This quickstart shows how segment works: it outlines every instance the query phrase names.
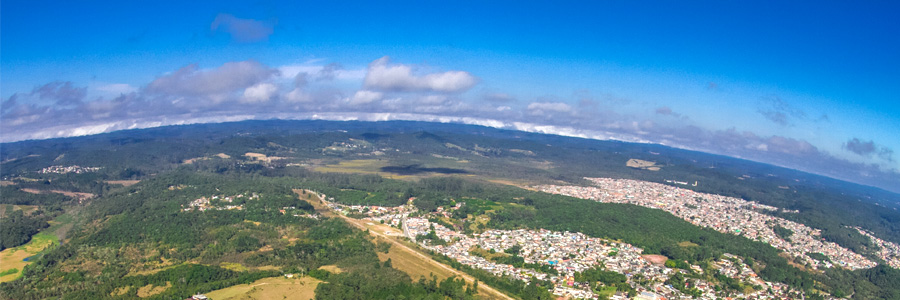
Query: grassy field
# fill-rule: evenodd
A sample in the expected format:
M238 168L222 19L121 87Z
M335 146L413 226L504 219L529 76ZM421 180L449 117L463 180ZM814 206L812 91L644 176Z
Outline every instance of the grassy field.
M415 281L421 277L430 278L432 274L441 280L455 275L454 273L442 268L438 268L409 251L401 247L392 246L387 253L378 252L379 259L383 262L391 258L391 263L393 267L406 273ZM378 242L387 242L380 238Z
M362 159L360 160L349 160L341 161L337 164L333 164L321 166L314 168L315 171L320 172L342 173L359 174L376 174L384 176L387 174L380 171L381 168L389 165L388 161L372 159Z
M67 231L71 228L76 220L77 210L69 210L71 211L57 217L53 220L49 221L50 227L35 235L29 243L18 247L6 249L0 252L0 282L12 281L21 276L24 267L31 263L24 261L24 259L38 254L50 247L59 243L61 236L64 240Z
M150 284L145 286L138 289L137 293L138 297L144 298L152 296L161 293L165 291L172 286L171 283L167 281L165 286L157 286Z
M335 265L325 265L318 268L320 270L324 270L333 273L337 274L338 273L342 273L343 271L342 269Z
M0 282L6 282L14 280L20 276L24 267L31 263L23 260L37 254L53 245L58 243L58 238L54 235L41 232L35 235L29 243L18 247L6 249L0 253L0 274L5 274L0 277Z
M209 299L222 300L257 299L314 299L316 286L322 281L306 276L298 278L272 277L261 279L249 284L242 284L210 292L205 294Z

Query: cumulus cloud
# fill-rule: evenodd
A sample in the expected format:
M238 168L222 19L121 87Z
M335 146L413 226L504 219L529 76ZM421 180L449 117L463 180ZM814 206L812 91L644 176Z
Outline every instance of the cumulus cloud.
M188 65L172 73L157 78L148 84L145 89L147 93L175 96L202 97L218 97L256 85L278 74L278 70L269 68L255 61L242 61L238 62L228 62L217 68L213 69L202 70L195 64Z
M568 104L560 102L533 102L526 107L530 114L535 115L543 115L549 113L567 113L572 111L572 107Z
M360 90L355 93L349 100L349 104L354 105L362 105L371 103L381 99L383 95L382 93L373 91L364 90Z
M137 88L129 84L121 83L116 84L107 84L96 87L95 89L102 92L110 94L117 95L125 94L137 91Z
M213 21L210 26L210 31L221 31L230 34L234 41L242 43L248 43L266 41L274 32L274 24L258 20L238 18L230 14L220 13Z
M336 77L343 68L340 64L336 63L331 63L326 65L320 69L317 75L316 79L325 81L332 80Z
M242 100L245 103L257 103L269 101L270 99L278 93L278 87L273 84L269 83L261 83L245 89Z
M476 84L478 80L466 71L451 71L419 75L413 74L413 70L411 66L400 64L389 65L390 60L389 57L385 56L370 63L364 81L364 86L368 89L373 89L385 91L427 91L447 93L456 93L466 91Z
M72 83L68 81L64 82L56 81L37 87L31 91L31 95L35 95L43 100L52 100L57 105L75 105L80 104L87 94L85 87L74 87Z
M295 78L300 74L305 74L306 79L309 81L320 81L343 80L360 80L364 78L366 74L366 69L345 69L340 64L332 63L325 65L312 65L313 61L306 64L294 65L286 65L278 68L282 76L288 78Z
M882 159L889 161L893 161L892 154L893 156L893 150L876 144L872 141L864 141L857 138L852 138L842 145L844 149L860 156L869 157L877 156Z
M659 144L761 161L864 183L900 186L900 176L885 160L876 165L854 163L825 152L806 141L786 136L764 136L733 128L721 130L697 127L666 105L650 109L659 116L673 116L677 118L663 118L623 113L615 108L630 101L607 93L594 98L588 91L579 91L567 97L548 96L521 104L502 93L456 94L472 87L476 80L465 72L418 73L413 66L391 63L385 57L373 62L367 70L347 70L337 65L306 65L271 68L254 61L231 62L208 70L190 65L160 76L142 88L128 92L125 86L120 86L125 93L113 97L105 96L89 101L84 94L85 88L64 82L51 82L24 93L18 93L2 101L2 141L11 141L29 138L47 138L98 133L116 130L178 124L276 118L351 120L414 120L462 123L588 138ZM864 157L891 160L892 150L872 142L856 138L846 142L843 149ZM765 103L763 108L784 114L786 124L806 115L777 99ZM463 73L472 81L461 85L448 73ZM352 83L353 78L363 86L360 90L347 89Z

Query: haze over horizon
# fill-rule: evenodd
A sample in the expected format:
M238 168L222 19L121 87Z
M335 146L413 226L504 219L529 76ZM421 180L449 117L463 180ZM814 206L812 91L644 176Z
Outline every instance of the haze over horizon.
M418 2L356 3L325 3L259 2L255 4L212 2L134 4L129 2L61 3L38 1L3 1L0 22L0 82L2 142L83 135L132 128L256 119L409 120L462 123L571 136L658 144L754 160L900 192L900 137L900 23L894 18L900 7L892 2L854 3L726 3L709 1L688 3L621 2L556 5L516 2L423 4Z

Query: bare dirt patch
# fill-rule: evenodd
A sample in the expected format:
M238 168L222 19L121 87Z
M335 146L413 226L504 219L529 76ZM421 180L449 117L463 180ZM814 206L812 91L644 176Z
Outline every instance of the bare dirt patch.
M659 171L661 166L657 166L655 162L636 159L631 159L626 162L626 166L633 168L648 170L653 171Z
M104 182L108 183L106 184L122 185L126 187L129 186L136 184L140 182L140 180L109 180Z
M337 274L338 273L342 273L343 271L343 270L335 265L325 265L318 268L320 270L324 270L333 273Z
M16 185L16 183L11 181L0 181L0 186L7 186Z
M663 266L668 259L666 256L660 255L641 255L641 257L648 261L652 264L659 266Z
M257 299L300 299L302 300L315 298L315 290L318 284L322 282L311 277L305 276L297 278L274 277L261 279L249 284L242 284L210 292L205 294L210 299L220 300Z
M43 192L40 190L29 188L22 188L21 190L24 192L35 194L40 194Z
M81 200L93 198L95 195L90 193L76 192L57 190L51 190L50 192L61 194Z
M167 282L165 286L155 286L151 284L145 286L138 289L137 294L138 297L145 298L158 294L163 292L172 286L171 282Z
M92 198L96 195L89 193L77 192L58 190L52 190L46 191L29 188L20 189L25 192L34 194L51 193L56 193L82 200Z

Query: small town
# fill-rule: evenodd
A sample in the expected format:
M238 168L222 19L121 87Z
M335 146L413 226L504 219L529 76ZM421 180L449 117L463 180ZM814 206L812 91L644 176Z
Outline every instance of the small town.
M232 204L237 199L246 197L248 199L257 199L260 197L255 193L248 196L244 194L240 194L232 196L214 196L197 198L189 203L186 207L182 204L182 211L188 211L195 210L199 211L214 210L244 210L243 204L238 204L236 205Z
M68 166L56 165L54 166L50 166L42 169L37 173L44 174L64 174L71 173L80 174L84 173L95 172L101 169L101 167L83 167L76 165Z
M557 296L581 299L597 299L601 297L589 282L575 282L575 274L594 268L625 274L628 283L635 291L632 297L623 291L615 291L608 299L691 299L695 297L666 282L676 274L683 274L685 289L695 289L699 299L720 299L724 297L735 299L792 299L802 297L802 293L784 284L762 280L740 257L726 253L718 260L709 264L712 271L742 283L743 290L725 290L699 278L706 271L698 265L692 265L687 269L670 268L664 265L665 257L654 255L642 255L643 249L624 243L591 237L575 232L557 232L546 230L489 230L469 236L428 220L429 217L445 216L450 211L461 208L464 202L423 215L411 205L392 207L336 204L332 197L325 204L336 212L386 224L401 229L404 236L424 248L448 257L468 266L487 271L497 276L506 276L526 282L536 279L553 283L552 293ZM548 266L554 270L551 274L527 267L518 267L489 260L478 252L499 253L508 251L518 247L517 254L529 266ZM443 242L439 243L424 238L432 234ZM829 296L825 299L841 299Z
M896 244L886 241L876 237L869 232L858 227L852 227L855 229L861 234L869 238L873 243L875 245L880 248L878 252L878 256L893 268L900 269L900 247Z
M695 225L712 228L721 232L744 236L751 239L767 243L778 249L783 250L799 261L815 269L837 267L855 270L875 267L877 263L832 242L824 241L821 237L820 231L798 223L769 215L762 211L775 211L777 208L735 198L695 192L691 190L655 183L624 179L586 178L597 186L593 187L544 185L535 187L540 191L609 203L627 203L666 211ZM883 258L890 266L900 265L900 260L895 252L888 252ZM778 236L774 229L777 225L792 232L789 237ZM826 256L828 260L818 260L811 257L809 253L818 253ZM888 245L885 249L897 249L897 245L884 241L880 241Z

